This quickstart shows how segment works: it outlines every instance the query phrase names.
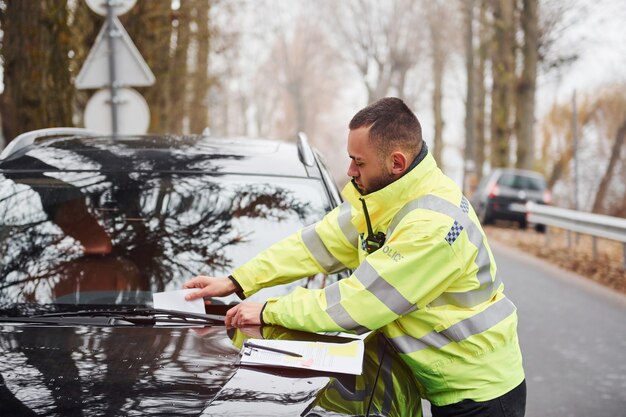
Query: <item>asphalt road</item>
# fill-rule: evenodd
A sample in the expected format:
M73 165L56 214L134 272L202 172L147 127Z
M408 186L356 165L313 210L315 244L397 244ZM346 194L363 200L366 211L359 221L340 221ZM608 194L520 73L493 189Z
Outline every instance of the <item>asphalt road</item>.
M520 342L523 354L528 393L526 417L626 417L626 297L580 276L560 269L515 249L504 247L492 241L492 246L501 277L505 284L505 293L518 306ZM429 404L424 402L424 417L430 416Z
M505 284L505 293L518 307L520 340L527 379L528 396L526 417L626 417L626 296L605 288L589 280L558 268L516 250L491 244L501 276Z

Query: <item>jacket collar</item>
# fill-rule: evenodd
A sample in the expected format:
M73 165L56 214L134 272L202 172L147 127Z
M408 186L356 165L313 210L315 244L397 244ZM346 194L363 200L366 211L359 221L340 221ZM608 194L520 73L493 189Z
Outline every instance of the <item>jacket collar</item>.
M403 176L414 169L418 164L422 162L427 155L428 153L428 148L425 142L422 142L422 147L420 151L405 173L404 172Z
M401 177L385 187L375 192L362 196L354 184L350 183L345 186L342 192L343 197L354 207L361 211L362 205L360 198L364 199L367 205L370 216L374 218L379 214L400 205L400 207L408 200L428 193L428 189L424 184L425 177L433 170L437 168L436 162L425 146L407 172Z

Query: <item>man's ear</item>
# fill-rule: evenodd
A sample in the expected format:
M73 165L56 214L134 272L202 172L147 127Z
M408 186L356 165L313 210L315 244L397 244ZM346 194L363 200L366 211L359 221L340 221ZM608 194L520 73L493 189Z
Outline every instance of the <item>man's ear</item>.
M391 161L392 165L391 168L391 172L395 175L400 175L405 172L409 165L407 156L402 152L396 151L391 154Z

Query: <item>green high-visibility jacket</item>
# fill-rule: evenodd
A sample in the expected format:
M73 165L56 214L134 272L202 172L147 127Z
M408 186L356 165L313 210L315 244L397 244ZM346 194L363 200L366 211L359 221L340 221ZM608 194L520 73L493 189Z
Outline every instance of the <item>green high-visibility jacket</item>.
M321 290L299 288L286 296L268 300L263 311L264 322L307 331L363 331L381 329L411 368L423 388L423 394L433 405L447 405L466 399L484 401L498 397L519 385L525 377L517 335L517 316L515 306L505 295L489 245L474 211L456 184L441 172L430 153L420 163L396 181L373 193L362 196L351 183L342 192L346 201L318 222L277 243L231 273L248 296L263 288L321 272L329 273L348 268L354 270L351 276ZM369 255L364 248L364 240L368 233L361 197L366 203L373 231L386 233L385 245Z

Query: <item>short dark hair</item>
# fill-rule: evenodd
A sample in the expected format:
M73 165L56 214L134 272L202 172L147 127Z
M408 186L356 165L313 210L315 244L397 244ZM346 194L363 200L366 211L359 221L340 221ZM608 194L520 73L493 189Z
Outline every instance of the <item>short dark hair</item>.
M393 97L387 97L378 100L359 111L352 119L349 124L349 129L369 128L369 138L378 146L381 156L386 156L394 149L398 147L415 158L422 148L422 134L420 122L415 115L401 99Z

